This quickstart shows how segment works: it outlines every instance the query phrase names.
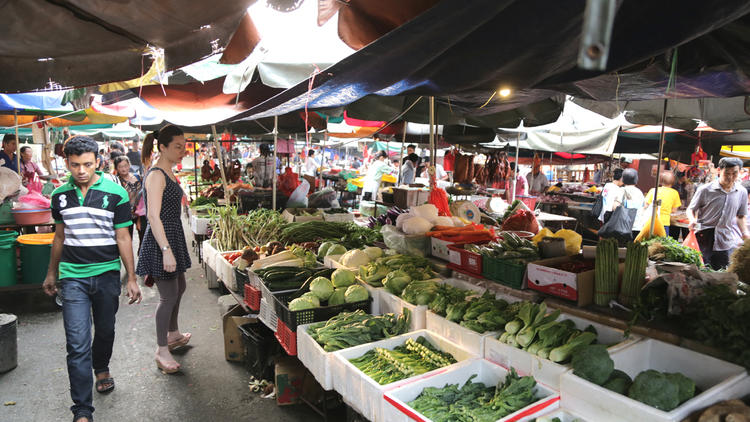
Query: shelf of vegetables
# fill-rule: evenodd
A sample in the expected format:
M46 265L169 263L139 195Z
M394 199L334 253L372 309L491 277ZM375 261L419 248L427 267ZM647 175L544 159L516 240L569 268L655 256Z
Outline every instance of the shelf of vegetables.
M342 396L345 403L372 422L385 421L382 414L384 402L383 392L438 373L456 362L478 357L444 338L426 330L418 330L394 337L334 352L332 363L332 372L333 386Z
M384 401L383 419L390 422L429 421L532 421L536 417L559 407L559 394L530 376L520 376L512 367L510 370L483 359L471 359L453 366L439 374L421 379L385 392Z
M623 421L681 421L691 413L725 399L736 398L738 384L747 383L748 377L745 368L692 351L648 338L609 354L604 346L594 345L580 348L576 351L571 364L573 369L562 376L560 385L561 405L591 420Z

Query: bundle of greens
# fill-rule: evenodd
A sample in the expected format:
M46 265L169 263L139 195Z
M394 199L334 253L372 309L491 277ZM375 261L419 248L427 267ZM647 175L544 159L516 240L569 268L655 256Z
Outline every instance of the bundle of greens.
M377 231L348 222L308 221L306 222L297 222L288 224L282 231L280 238L287 243L296 242L294 243L324 240L329 240L336 241L348 249L355 249L370 245L377 241L382 241L382 235Z
M645 275L648 258L648 248L644 244L628 243L625 261L625 267L619 297L620 302L624 305L629 306L638 299L642 287L645 281Z
M701 253L689 247L683 245L671 237L655 237L640 243L648 247L648 251L649 259L656 261L679 262L696 265L699 268L703 266Z
M487 422L494 422L531 404L538 399L534 391L537 382L530 376L520 377L512 367L505 380L499 382L496 387L488 387L481 383L471 382L477 375L472 375L463 386L459 388L458 384L447 384L444 388L426 387L419 396L407 404L434 422L464 421Z
M454 322L479 333L483 333L489 331L494 331L502 329L507 322L514 319L520 308L519 302L510 305L504 300L495 298L488 290L482 296L473 298L469 301L464 301L452 304L447 307L445 317L450 321Z
M218 206L218 199L216 198L209 198L201 196L198 196L196 199L191 202L190 207L191 208L200 207L204 207L208 205L213 206Z
M393 279L398 279L386 286L387 290L394 294L399 294L411 281L418 280L429 280L433 275L429 260L423 257L408 255L395 254L397 255L384 256L376 259L366 265L359 268L359 275L362 280L375 287L383 287L386 278L391 272L398 271L402 271L390 277ZM404 276L404 272L409 278L408 282Z
M349 359L352 364L379 384L384 385L453 364L457 361L450 354L439 351L421 335L416 341L410 338L403 345L390 350L382 348L373 348L359 358Z
M406 308L403 314L398 317L391 313L380 316L370 315L361 310L350 312L343 312L327 321L313 324L308 328L308 334L323 347L326 352L330 352L355 346L403 334L408 331L410 322L410 311Z
M491 242L485 245L468 244L464 246L465 249L480 254L485 257L489 257L499 259L511 259L520 260L524 262L534 261L539 259L539 251L536 245L530 240L521 238L513 232L501 232L501 238L496 242Z
M607 306L611 300L617 298L618 290L618 277L619 269L618 246L618 241L613 238L606 238L599 241L596 249L595 272L595 294L594 301L596 305L603 306Z
M263 246L270 242L280 240L282 229L286 226L286 222L279 212L268 209L259 208L249 212L243 222L243 227L244 237L248 240L248 244L252 246Z

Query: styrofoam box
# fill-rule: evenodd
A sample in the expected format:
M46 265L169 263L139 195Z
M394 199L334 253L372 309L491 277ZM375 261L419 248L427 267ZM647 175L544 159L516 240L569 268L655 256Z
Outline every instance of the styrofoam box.
M507 377L509 370L489 361L480 358L476 358L453 365L446 371L440 374L424 378L384 392L383 419L389 422L430 421L427 417L410 407L407 403L417 398L425 388L430 387L442 388L449 384L458 384L461 388L472 375L478 375L471 381L475 383L481 382L488 386L494 386ZM558 393L538 382L535 388L535 393L539 400L499 420L500 421L532 421L538 416L558 407L560 399Z
M323 221L330 222L349 222L354 221L354 214L350 213L345 213L329 214L324 211L322 215L323 215Z
M540 381L557 390L560 386L560 377L571 368L567 365L562 365L529 353L519 348L514 347L501 342L495 337L485 339L483 358L507 367L514 366L517 370L530 374ZM584 330L588 325L592 325L598 333L597 343L609 345L608 350L611 354L641 340L640 336L631 335L626 339L622 330L617 329L568 314L561 314L557 321L568 319L573 321L578 329Z
M340 260L343 255L329 255L324 257L324 266L328 268L339 269L345 269L353 272L357 275L359 270L358 268L347 267L341 264Z
M537 418L536 422L551 422L555 418L559 419L560 422L590 422L567 409L557 409L557 410L546 413L542 415Z
M278 319L274 309L274 305L269 303L265 298L261 298L259 314L259 319L270 329L274 332L278 331L277 330Z
M203 259L206 263L207 266L215 271L215 258L218 252L212 245L210 240L205 240L202 244Z
M215 267L218 278L223 281L226 286L230 289L234 291L236 290L235 276L234 267L224 258L223 254L228 253L240 252L238 251L228 251L217 254L215 260Z
M424 305L414 305L391 293L384 289L381 289L379 298L380 298L379 310L382 314L389 313L393 313L399 315L403 312L403 308L408 308L411 312L411 317L410 330L420 330L426 328L426 315L428 307ZM480 294L484 292L483 288L465 281L454 278L448 279L442 281L455 287L474 291Z
M332 352L326 352L308 333L308 328L313 324L305 324L297 327L297 357L315 378L324 390L332 390L333 388L331 365Z
M361 285L367 290L370 297L372 297L371 308L371 315L381 315L380 304L380 296L385 290L381 287L375 287L363 281L357 276L357 282Z
M426 323L426 329L436 333L454 342L468 350L483 357L485 352L484 346L486 339L495 339L500 333L496 331L490 331L481 334L475 331L448 320L446 318L427 310L425 319ZM497 294L497 298L505 300L510 303L519 301L521 299L507 295ZM464 280L450 279L459 282L469 284ZM472 285L475 288L480 287Z
M431 237L430 244L431 242L431 255L438 258L442 259L446 261L450 261L450 251L447 246L455 243Z
M331 360L330 358L333 387L352 408L369 420L375 422L385 421L382 416L383 404L383 392L392 389L410 382L444 372L452 366L437 369L424 374L381 386L349 362L349 359L358 358L368 351L377 347L392 350L396 347L402 345L410 338L415 339L422 336L438 349L451 354L459 362L479 356L469 352L443 337L426 330L419 330L398 336L334 352Z
M662 372L679 372L692 379L701 393L670 412L665 412L611 391L576 376L570 371L562 375L560 387L562 407L569 409L592 421L659 421L680 421L694 411L711 405L719 401L738 397L729 395L736 392L739 384L747 382L747 374L744 368L703 354L666 343L651 339L646 339L614 352L611 356L616 368L625 372L633 379L644 370L652 369Z
M194 234L199 235L207 235L209 226L213 220L211 218L198 216L194 215L191 215L190 220L190 224L191 230Z

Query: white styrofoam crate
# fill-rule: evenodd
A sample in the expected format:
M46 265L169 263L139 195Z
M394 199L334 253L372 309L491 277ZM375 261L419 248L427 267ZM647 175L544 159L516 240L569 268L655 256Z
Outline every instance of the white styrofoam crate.
M214 269L206 265L205 270L206 268L207 287L210 289L214 289L219 288L219 279Z
M556 418L561 422L590 422L585 419L577 415L577 414L566 409L561 408L544 414L538 417L535 422L552 422L553 419Z
M277 330L277 326L278 320L277 316L275 312L274 305L269 303L265 298L261 298L259 314L259 319L270 329L274 332L278 331Z
M680 421L696 410L704 408L724 399L737 398L734 394L747 386L748 376L744 368L697 352L652 339L646 339L611 353L616 369L624 371L633 379L642 371L651 369L663 372L679 372L692 379L701 393L669 412L665 412L611 391L576 376L570 371L562 376L560 386L562 407L569 409L592 421L607 421L618 422L632 421L655 422Z
M322 214L323 216L323 221L330 222L350 222L354 221L354 214L350 213L346 213L328 214L324 210Z
M191 231L196 235L207 235L209 227L213 220L211 218L198 216L196 215L190 215L190 223Z
M331 361L331 369L333 388L342 395L345 402L370 421L378 422L387 420L382 417L383 403L383 392L414 381L444 372L452 366L440 368L430 372L386 385L380 385L349 362L349 359L358 358L370 350L378 347L391 350L398 346L402 345L410 338L415 339L422 336L438 349L451 354L459 362L479 356L469 352L443 337L425 330L419 330L398 336L334 352Z
M215 270L215 258L218 252L212 245L211 240L205 240L202 244L203 259L208 267Z
M368 292L369 296L372 297L371 308L371 315L381 315L380 304L380 296L384 290L382 287L375 287L368 284L362 281L357 276L357 283L365 287Z
M430 421L430 419L413 409L407 404L419 396L425 388L430 387L442 388L449 384L458 384L461 388L472 375L477 375L471 382L476 383L482 382L487 386L495 386L507 377L509 370L489 361L480 358L476 358L453 365L440 374L424 378L384 392L383 419L391 422ZM560 399L558 393L538 382L534 390L539 400L499 420L500 421L532 421L537 417L558 407Z
M326 352L308 333L308 329L311 324L305 324L297 327L297 357L315 378L324 390L328 391L333 389L331 365L332 352Z
M433 237L431 237L430 243L431 255L446 261L450 261L450 251L447 246L454 243Z
M228 251L217 254L215 258L215 267L218 278L223 281L226 286L231 290L236 291L235 275L234 268L224 257L223 254L228 253L234 253L240 251Z
M563 365L531 354L519 348L511 346L499 341L496 337L485 339L483 358L507 367L513 366L518 370L530 374L540 381L555 389L559 389L561 375L570 370L569 365ZM569 319L573 321L578 329L583 330L591 324L596 330L598 335L596 343L609 345L608 351L612 353L640 341L641 337L632 334L626 339L623 331L612 327L567 314L561 314L557 321Z
M500 332L494 331L479 333L447 319L428 310L426 313L426 329L436 333L454 342L472 352L476 353L480 356L484 357L484 347L486 339L495 339ZM495 297L505 300L510 303L519 301L521 299L505 295L499 294ZM465 280L449 279L457 287L461 287L458 282L469 284Z

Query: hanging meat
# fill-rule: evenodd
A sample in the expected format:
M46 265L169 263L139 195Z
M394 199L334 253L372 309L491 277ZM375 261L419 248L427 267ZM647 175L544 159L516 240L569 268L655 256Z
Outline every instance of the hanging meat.
M208 160L205 160L201 168L201 178L206 182L211 180L212 178L212 170L210 164Z

